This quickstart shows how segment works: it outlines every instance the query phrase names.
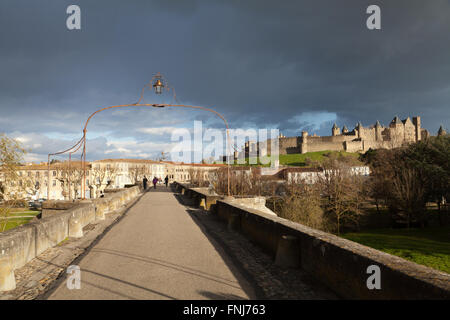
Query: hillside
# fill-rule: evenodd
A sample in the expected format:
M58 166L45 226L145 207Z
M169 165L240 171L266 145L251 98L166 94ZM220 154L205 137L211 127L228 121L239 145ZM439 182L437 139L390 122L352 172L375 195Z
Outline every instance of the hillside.
M358 162L359 153L351 153L343 151L337 152L339 151L321 151L317 152L310 152L303 154L293 154L279 155L280 165L302 167L310 167L314 163L320 163L326 159L331 153L340 157L350 157L354 159L355 163L359 163ZM270 166L269 164L265 165L260 165L262 164L257 165L253 165L254 166L261 166L266 167ZM247 160L246 165L250 162Z

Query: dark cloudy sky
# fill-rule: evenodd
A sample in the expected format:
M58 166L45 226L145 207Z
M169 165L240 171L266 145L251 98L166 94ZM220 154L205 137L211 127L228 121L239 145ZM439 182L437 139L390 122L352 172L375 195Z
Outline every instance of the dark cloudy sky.
M358 120L367 126L378 120L386 126L395 115L403 118L421 115L423 126L435 134L439 126L450 127L450 0L389 1L283 0L274 1L258 0L140 0L115 1L97 0L1 0L0 8L0 131L20 139L30 150L28 160L44 160L49 152L64 149L80 136L82 124L93 111L103 106L137 102L142 86L158 71L162 72L176 90L179 102L211 107L223 114L233 128L278 128L286 135L296 135L305 130L322 135L329 135L332 122L352 128ZM157 153L170 147L170 134L174 128L193 127L193 119L204 120L205 127L221 127L220 121L205 113L158 110L108 111L97 115L89 126L89 158L120 157L153 157ZM366 29L366 7L374 3L381 7L382 29L373 31ZM81 7L82 30L70 31L66 29L66 9L72 3ZM153 101L150 92L145 101Z

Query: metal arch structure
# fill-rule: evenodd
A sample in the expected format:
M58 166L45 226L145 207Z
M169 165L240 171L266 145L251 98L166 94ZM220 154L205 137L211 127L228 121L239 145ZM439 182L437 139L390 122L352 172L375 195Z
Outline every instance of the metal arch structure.
M70 148L62 151L48 154L47 180L47 200L49 200L51 183L50 182L50 158L51 156L60 155L69 152L69 165L70 167L70 162L71 154L79 150L83 143L84 137L81 137L79 141L74 145ZM69 188L71 188L70 187L70 183L69 184ZM69 194L71 190L69 189Z
M185 108L207 111L212 113L219 117L224 123L226 128L227 142L227 151L231 151L231 146L235 150L237 149L231 145L229 130L229 126L224 116L212 109L200 106L179 104L177 100L174 88L169 86L168 82L159 72L153 76L150 82L143 87L138 103L117 105L100 108L89 116L85 123L83 130L83 134L80 140L72 147L63 151L52 153L48 155L48 176L47 199L49 199L50 189L50 156L59 155L69 152L69 167L70 169L71 155L76 152L83 146L83 150L81 156L81 165L83 172L83 180L81 188L82 192L82 199L85 199L86 185L86 142L87 127L89 122L97 113L114 108L137 107L151 107L160 108L164 107ZM177 104L156 104L142 103L146 88L152 90L152 82L156 79L163 79L166 83L165 89L169 92L172 91L173 97ZM227 172L227 195L230 196L230 165L228 157L228 152L226 152ZM70 179L69 181L69 195L70 193Z
M86 139L87 127L89 122L94 115L102 111L115 108L136 107L164 107L187 108L207 111L213 113L219 117L224 122L226 129L227 138L228 150L231 150L232 145L231 145L229 133L229 126L227 121L221 114L216 111L212 109L200 106L185 105L179 104L142 104L136 103L134 104L127 104L105 107L102 108L94 112L87 120L84 127L83 132L83 150L82 157L83 179L82 188L83 198L84 200L86 188L86 176ZM230 196L230 164L227 160L227 195Z

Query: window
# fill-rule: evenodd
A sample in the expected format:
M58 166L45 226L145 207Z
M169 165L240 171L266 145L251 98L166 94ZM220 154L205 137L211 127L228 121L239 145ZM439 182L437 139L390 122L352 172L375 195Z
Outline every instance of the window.
M56 176L56 171L53 171L53 176Z
M56 180L53 180L53 186L56 186Z

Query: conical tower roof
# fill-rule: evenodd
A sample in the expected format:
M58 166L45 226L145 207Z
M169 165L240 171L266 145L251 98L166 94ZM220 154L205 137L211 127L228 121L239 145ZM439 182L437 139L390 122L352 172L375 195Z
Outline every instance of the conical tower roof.
M396 116L392 121L392 123L397 124L399 124L401 122L398 116Z

